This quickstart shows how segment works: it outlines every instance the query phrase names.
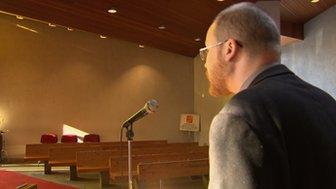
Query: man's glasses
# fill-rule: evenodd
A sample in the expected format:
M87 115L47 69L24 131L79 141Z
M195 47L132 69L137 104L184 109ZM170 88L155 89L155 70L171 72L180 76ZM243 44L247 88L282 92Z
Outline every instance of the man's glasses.
M204 61L206 61L206 58L209 51L210 48L211 50L211 48L219 46L227 42L229 40L226 40L222 42L219 42L216 44L206 47L200 49L199 51L201 60ZM239 45L237 46L243 47L238 41L235 42Z
M207 55L210 48L216 47L225 43L227 40L223 42L220 42L216 44L206 47L200 49L199 51L201 60L204 61L206 60Z

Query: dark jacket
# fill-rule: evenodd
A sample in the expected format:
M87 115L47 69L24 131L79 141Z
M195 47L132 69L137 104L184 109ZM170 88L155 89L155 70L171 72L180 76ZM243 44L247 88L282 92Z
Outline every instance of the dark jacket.
M210 178L209 189L216 189L336 189L336 101L328 94L302 80L283 65L277 65L264 71L255 78L248 88L235 95L214 119L210 131Z

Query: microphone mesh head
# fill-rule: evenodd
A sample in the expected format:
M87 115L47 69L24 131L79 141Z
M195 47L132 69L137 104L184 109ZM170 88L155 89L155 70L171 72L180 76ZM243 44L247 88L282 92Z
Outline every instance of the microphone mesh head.
M146 108L148 111L148 113L152 113L156 111L157 110L159 106L158 107L158 102L156 100L153 99L149 100L146 104Z

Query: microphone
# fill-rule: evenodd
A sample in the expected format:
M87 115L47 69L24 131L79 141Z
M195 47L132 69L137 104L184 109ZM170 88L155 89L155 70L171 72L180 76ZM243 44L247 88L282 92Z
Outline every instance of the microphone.
M134 122L142 118L151 113L154 113L158 107L158 102L156 100L152 99L147 102L146 102L145 106L136 113L133 115L123 123L123 127L127 127L133 123Z

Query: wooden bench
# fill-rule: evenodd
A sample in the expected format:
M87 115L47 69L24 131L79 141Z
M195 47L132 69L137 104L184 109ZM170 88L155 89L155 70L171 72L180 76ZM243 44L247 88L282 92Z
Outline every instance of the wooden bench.
M124 146L116 145L100 145L96 143L92 143L92 144L84 146L69 146L61 148L53 148L49 149L49 162L48 162L50 167L57 166L69 166L70 168L70 180L74 180L77 179L76 159L76 155L78 152L85 151L89 151L108 150L115 151L115 155L120 148L125 150L128 146ZM144 148L148 146L152 146L152 144L150 143L144 143L140 142L138 143L136 142L134 146L135 149L140 148ZM156 142L155 144L154 142L153 146L157 146Z
M94 150L101 150L105 148L102 146L97 145L95 146L86 146L74 147L54 148L49 149L49 165L50 167L63 166L69 166L70 168L70 180L74 180L77 179L76 160L76 153L81 151Z
M115 156L121 149L123 153L126 153L127 147L128 146L122 145L124 146L120 146L120 144L116 145L101 145L97 143L92 143L89 145L81 146L77 145L73 146L67 146L60 148L50 148L49 151L49 155L48 159L51 166L64 166L76 164L76 154L79 152L86 151L90 151L92 152L100 150L108 150L115 151ZM165 146L166 144L157 145L157 144L152 145L151 143L144 143L140 142L138 143L136 142L133 147L135 151L145 151L142 149L147 148L156 148L160 149L161 146ZM85 152L88 153L90 152Z
M207 147L209 146L190 146L188 143L184 144L180 143L182 144L169 144L165 146L161 146L160 148L156 147L140 148L136 148L132 149L132 155L138 155L155 154L159 154L178 153L194 153L201 152L208 153L209 148ZM124 151L123 155L127 155L127 151ZM119 155L120 157L120 152Z
M95 151L81 151L77 152L76 158L77 168L77 172L98 172L100 175L100 182L101 186L106 186L109 182L109 160L112 156L116 157L120 157L121 155L126 156L128 151L124 148L120 152L120 148L118 149L105 150ZM199 152L203 151L204 153L208 153L208 147L201 147L197 146L197 143L168 143L167 145L157 146L158 147L146 146L135 146L132 150L132 154L135 155L155 154L170 153L176 153L195 152Z
M48 159L49 151L50 148L59 148L75 146L88 146L97 144L102 145L115 145L118 143L114 142L104 142L100 143L65 143L45 144L27 144L26 147L25 156L25 160L29 161L44 160Z
M207 176L209 173L209 159L205 158L205 159L181 160L177 161L161 162L143 163L139 163L137 167L137 176L135 179L135 188L138 189L142 188L142 187L145 182L152 181L160 180L160 185L162 179L167 179L183 177L196 176L202 176L203 180L204 187L207 188L208 180Z
M132 156L132 175L136 177L138 176L137 167L138 164L143 163L163 162L174 161L188 160L201 159L207 159L208 157L208 152L192 152L190 153L186 152L184 153L178 153L156 154L152 154L140 155ZM127 156L123 156L125 157L111 157L110 160L110 177L112 181L117 182L121 180L125 179L128 173L128 166L127 162L128 160Z
M36 161L40 162L40 161L44 163L44 172L45 174L49 174L51 171L50 167L48 163L49 157L49 149L53 147L60 147L60 145L56 144L27 144L26 147L25 154L25 158L24 156L25 161ZM71 144L64 144L63 147L66 146L71 146Z
M26 146L25 161L42 161L44 164L44 173L46 174L50 174L51 172L51 168L49 164L49 150L52 149L59 148L78 147L82 147L91 146L94 144L92 143L89 144L85 143L78 143L74 144L64 143L58 143L56 144L27 144ZM101 145L113 145L113 143L105 143Z
M128 154L127 148L112 148L99 151L92 150L90 151L80 151L76 153L77 169L83 172L88 172L98 170L100 170L95 167L104 167L104 166L108 167L109 157L113 156L117 156L126 155ZM172 153L193 152L197 152L202 151L207 152L209 148L205 146L201 147L197 146L193 143L171 143L169 144L155 147L151 146L136 146L132 148L132 155L158 154L165 153Z
M27 144L26 146L25 157L25 161L40 161L44 162L44 170L45 174L50 174L51 172L51 168L49 165L49 149L54 148L74 147L87 146L97 145L106 146L119 146L121 142L100 142L98 143L67 143L45 144ZM141 141L134 141L134 145L144 146L148 145L157 146L163 145L167 143L167 141L165 140L145 140ZM127 142L123 142L122 146L127 146Z
M109 160L111 156L115 156L121 152L117 150L97 150L95 151L85 151L77 152L76 159L76 165L77 171L78 173L93 172L97 172L99 173L100 185L101 187L105 186L109 184Z
M25 160L30 161L37 161L41 160L42 161L48 159L49 151L50 148L58 148L74 146L87 146L94 145L111 146L116 146L120 145L120 142L100 142L98 143L65 143L45 144L26 144L25 156ZM135 145L144 146L149 145L154 146L158 146L162 145L167 144L167 140L144 140L142 141L134 141L133 144ZM127 146L127 142L123 142L122 144L123 146Z

